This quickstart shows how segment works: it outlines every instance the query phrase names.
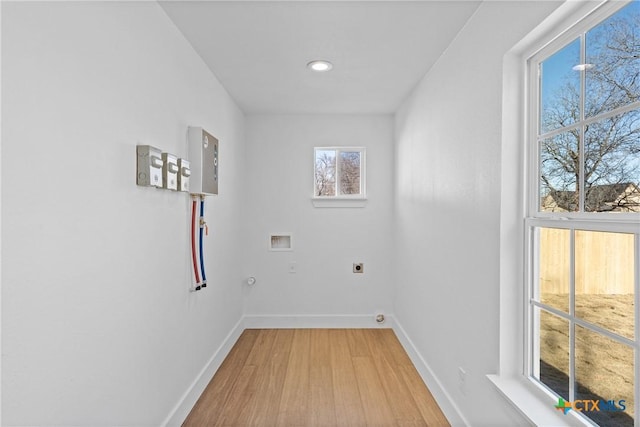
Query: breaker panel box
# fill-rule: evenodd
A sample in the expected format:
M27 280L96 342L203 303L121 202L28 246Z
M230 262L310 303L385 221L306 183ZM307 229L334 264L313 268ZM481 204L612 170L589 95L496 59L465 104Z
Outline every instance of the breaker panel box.
M191 170L191 174L189 182L189 192L193 194L218 195L219 143L218 139L213 136L200 127L189 127L188 133L189 159Z
M163 167L164 163L162 157L162 151L149 145L139 145L136 147L137 157L137 185L144 186L153 186L163 188Z

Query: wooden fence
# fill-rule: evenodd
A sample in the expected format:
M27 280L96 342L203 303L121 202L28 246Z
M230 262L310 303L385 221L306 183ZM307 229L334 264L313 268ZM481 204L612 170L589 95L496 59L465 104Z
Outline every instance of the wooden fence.
M575 237L575 286L576 294L634 294L634 235L628 234L585 231L577 230ZM570 242L570 230L542 228L539 235L541 252L540 261L540 293L569 294Z

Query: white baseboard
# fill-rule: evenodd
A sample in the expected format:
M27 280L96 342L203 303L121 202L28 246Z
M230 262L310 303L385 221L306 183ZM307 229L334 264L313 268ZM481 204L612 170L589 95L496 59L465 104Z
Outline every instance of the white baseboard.
M244 330L244 320L242 317L232 329L210 359L184 394L178 403L170 413L161 426L168 427L176 427L181 426L210 381Z
M244 315L244 327L247 329L255 329L278 328L282 329L297 328L393 328L393 316L385 313L385 322L381 324L376 322L374 315Z
M397 320L394 320L393 330L416 368L421 377L449 422L453 426L468 426L469 424L460 411L454 401L444 388L439 380L422 356Z

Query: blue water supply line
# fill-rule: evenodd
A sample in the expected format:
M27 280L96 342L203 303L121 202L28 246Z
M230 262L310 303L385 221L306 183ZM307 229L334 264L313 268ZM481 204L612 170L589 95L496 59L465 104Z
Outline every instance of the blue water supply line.
M201 196L200 203L200 218L199 241L199 254L200 258L201 280L202 278L201 287L205 288L207 286L205 270L204 258L203 251L203 230L205 225L204 216L204 200L205 200L204 196Z

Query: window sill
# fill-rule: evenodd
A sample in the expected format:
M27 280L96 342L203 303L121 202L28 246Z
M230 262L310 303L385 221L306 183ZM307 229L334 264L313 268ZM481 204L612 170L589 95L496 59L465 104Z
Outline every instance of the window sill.
M367 203L367 199L360 197L356 198L334 197L313 197L312 200L313 206L317 208L361 208L365 207Z
M536 387L523 377L511 376L487 375L487 377L504 397L530 422L534 425L542 427L547 426L559 427L564 426L580 427L591 426L588 422L577 415L575 411L569 411L566 415L554 407L554 395Z

